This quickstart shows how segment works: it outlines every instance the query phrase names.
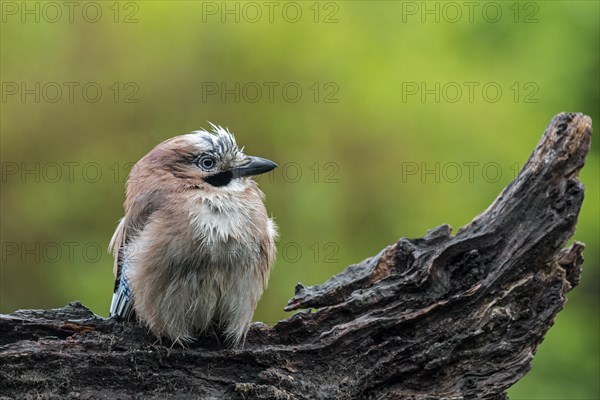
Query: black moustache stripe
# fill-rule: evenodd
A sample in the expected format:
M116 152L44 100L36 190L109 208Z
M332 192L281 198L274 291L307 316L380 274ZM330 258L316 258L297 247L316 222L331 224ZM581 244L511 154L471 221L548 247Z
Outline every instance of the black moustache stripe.
M220 187L225 186L229 184L233 178L233 173L230 171L224 171L210 176L205 178L204 181L215 187Z

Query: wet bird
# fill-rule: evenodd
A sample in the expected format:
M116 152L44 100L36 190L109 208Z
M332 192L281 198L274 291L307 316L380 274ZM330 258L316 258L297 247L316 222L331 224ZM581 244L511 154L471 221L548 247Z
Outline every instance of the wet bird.
M237 146L234 136L227 129L211 124L212 131L197 131L169 139L159 144L135 164L128 178L126 192L125 213L110 242L109 248L114 254L115 289L110 309L111 317L126 319L136 318L159 338L167 337L174 343L186 344L214 327L232 347L243 343L256 306L267 284L275 255L276 224L268 217L264 204L264 196L251 176L263 174L277 167L276 163L263 158L248 156Z

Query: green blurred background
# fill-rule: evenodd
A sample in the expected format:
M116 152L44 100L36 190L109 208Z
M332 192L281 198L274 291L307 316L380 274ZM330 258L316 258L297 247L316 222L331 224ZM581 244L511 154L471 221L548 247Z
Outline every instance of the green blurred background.
M287 316L282 310L297 281L314 285L402 237L418 237L437 225L449 222L456 230L488 206L528 158L550 119L559 111L581 111L599 122L599 1L503 2L258 2L254 3L177 1L121 2L1 2L1 142L2 173L1 218L2 251L0 312L7 313L19 308L52 308L78 299L98 314L106 316L112 292L112 260L105 250L121 213L125 178L131 165L163 139L207 126L209 121L229 127L249 153L277 160L281 168L259 179L269 210L280 226L279 259L254 319L272 323ZM532 371L509 391L512 399L599 399L599 147L594 146L580 177L587 189L575 239L586 243L584 276L536 354Z

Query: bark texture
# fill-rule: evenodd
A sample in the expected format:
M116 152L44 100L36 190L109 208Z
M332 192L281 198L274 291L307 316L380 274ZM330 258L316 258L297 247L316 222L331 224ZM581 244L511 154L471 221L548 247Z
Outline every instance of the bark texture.
M432 229L421 239L401 239L374 256L350 267L321 285L309 287L298 284L286 310L305 309L271 327L254 322L243 349L221 349L214 338L202 338L190 349L164 347L135 323L121 323L99 317L77 302L52 310L22 310L0 317L0 394L6 398L40 398L305 399L506 399L505 391L528 372L534 352L566 301L565 293L579 283L584 245L576 242L564 250L567 240L573 235L585 190L577 178L589 148L592 130L589 116L564 112L553 119L521 172L485 211L453 235L448 224Z

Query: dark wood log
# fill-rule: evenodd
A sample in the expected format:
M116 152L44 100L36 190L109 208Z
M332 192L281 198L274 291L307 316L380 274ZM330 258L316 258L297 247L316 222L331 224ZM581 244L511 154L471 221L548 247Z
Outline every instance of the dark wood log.
M163 346L135 323L121 323L99 317L77 302L55 310L22 310L0 317L0 395L17 398L160 398L183 399L449 399L464 398L505 399L507 389L528 372L534 352L566 301L565 293L580 282L583 245L577 242L563 249L575 228L585 189L577 179L589 148L592 129L589 116L565 112L555 117L517 178L507 186L489 208L452 236L450 226L438 226L421 239L401 239L375 256L349 267L320 286L306 287L299 283L286 310L306 309L270 327L260 323L253 323L244 349L222 349L214 338L202 338L189 349Z

